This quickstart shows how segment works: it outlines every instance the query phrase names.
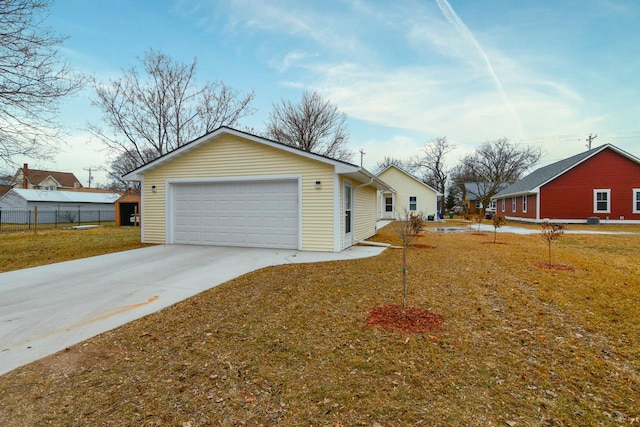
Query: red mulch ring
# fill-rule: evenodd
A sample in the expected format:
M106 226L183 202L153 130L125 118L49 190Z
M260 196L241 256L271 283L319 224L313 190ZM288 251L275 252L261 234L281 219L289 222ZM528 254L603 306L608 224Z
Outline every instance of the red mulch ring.
M414 248L431 249L435 249L436 247L436 246L424 244L411 244L410 247Z
M575 267L568 265L556 264L552 264L541 262L536 264L537 267L543 269L553 270L566 271L575 271Z
M498 241L494 242L488 242L484 241L486 242L481 242L481 244L493 244L504 245L509 243L506 242L502 242Z
M439 314L433 313L427 310L415 307L407 307L403 312L402 305L386 305L372 308L367 319L367 326L376 327L383 330L392 330L404 333L416 333L437 332L442 330L445 318Z

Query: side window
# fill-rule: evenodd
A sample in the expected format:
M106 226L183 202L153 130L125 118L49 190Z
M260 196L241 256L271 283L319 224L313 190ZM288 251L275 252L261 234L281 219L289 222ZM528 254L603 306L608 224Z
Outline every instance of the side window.
M417 209L417 196L409 196L409 211L416 211Z
M636 188L637 189L633 189L633 213L640 213L640 189Z
M527 212L527 196L525 195L523 196L522 197L522 212L525 213Z
M391 197L385 197L385 211L388 212L393 212L393 198Z
M516 212L517 201L516 197L512 197L512 212Z
M594 213L610 213L610 195L611 189L593 189L594 197Z
M505 212L506 204L506 199L502 198L504 199L501 199L501 211L504 212Z

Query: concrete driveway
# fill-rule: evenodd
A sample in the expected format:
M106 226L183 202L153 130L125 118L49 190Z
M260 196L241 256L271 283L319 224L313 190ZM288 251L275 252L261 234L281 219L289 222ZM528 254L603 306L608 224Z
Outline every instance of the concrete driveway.
M89 338L156 311L246 273L271 265L352 259L377 255L383 251L384 247L355 246L339 253L304 252L289 250L170 245L156 246L4 273L0 274L0 375Z

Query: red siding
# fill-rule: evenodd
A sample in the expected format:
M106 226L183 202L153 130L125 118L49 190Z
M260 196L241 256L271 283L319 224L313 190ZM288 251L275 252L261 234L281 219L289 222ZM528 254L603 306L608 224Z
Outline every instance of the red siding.
M516 211L512 211L512 197L507 197L505 200L505 210L502 212L502 199L497 199L497 213L506 217L514 217L528 219L536 219L536 195L527 195L527 211L523 213L523 196L516 196Z
M602 219L620 220L622 216L626 220L640 220L640 214L633 214L632 188L640 188L640 165L625 157L618 154L610 149L606 149L595 156L570 170L541 188L540 193L541 200L540 213L540 218L561 219L573 219L586 220L587 217L596 216ZM611 189L610 214L594 213L594 189Z

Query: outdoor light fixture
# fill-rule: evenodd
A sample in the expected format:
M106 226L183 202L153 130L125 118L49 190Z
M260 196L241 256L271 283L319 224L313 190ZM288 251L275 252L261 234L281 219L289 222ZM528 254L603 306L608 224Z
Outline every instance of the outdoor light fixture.
M151 191L154 193L158 192L157 191L157 189L155 185L152 185L151 187Z
M317 189L321 189L321 181L316 181L315 184L315 188Z

